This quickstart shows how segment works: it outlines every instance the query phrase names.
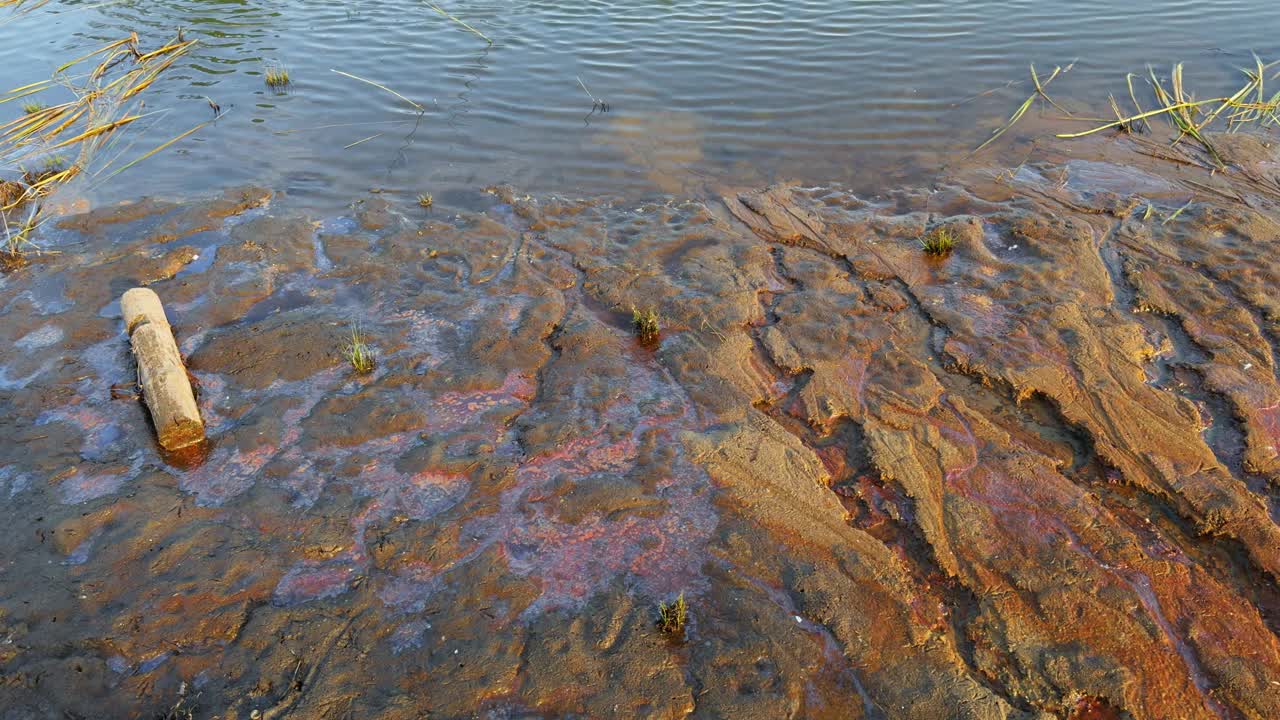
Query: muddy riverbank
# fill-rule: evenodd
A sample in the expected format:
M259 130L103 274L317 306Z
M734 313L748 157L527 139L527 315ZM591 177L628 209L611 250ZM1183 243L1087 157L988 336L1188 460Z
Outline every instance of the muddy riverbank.
M1047 151L1014 170L968 165L923 186L861 197L835 187L774 186L635 200L527 196L506 187L438 193L430 210L371 194L338 218L300 217L268 190L237 188L204 202L143 201L66 218L42 240L54 253L0 279L2 362L0 682L4 718L196 716L201 718L494 717L1280 718L1280 385L1276 364L1280 335L1280 153L1243 134L1219 141L1233 166L1220 174L1150 159L1128 140L1093 139ZM184 470L163 463L138 400L117 298L138 283L161 294L191 368L212 446L204 464ZM357 322L377 354L372 374L353 373L341 351ZM684 592L690 610L682 638L658 632L656 606ZM656 344L638 344L630 329L632 307L657 309L663 326ZM946 257L924 255L917 238L943 227L956 241Z

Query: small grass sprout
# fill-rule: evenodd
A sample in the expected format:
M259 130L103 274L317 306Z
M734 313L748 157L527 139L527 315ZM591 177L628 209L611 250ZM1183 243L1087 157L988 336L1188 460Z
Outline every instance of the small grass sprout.
M955 245L955 235L949 228L939 227L917 240L926 254L935 257L942 257L951 253Z
M26 115L32 115L47 109L48 107L45 103L38 101L22 103L21 108L22 112Z
M47 156L37 167L22 169L23 173L22 181L27 186L24 190L26 197L32 197L46 195L56 186L65 182L73 177L78 173L78 169L74 166L62 155Z
M432 194L427 193L417 195L417 202L420 207L425 208L430 208L433 204L433 199Z
M632 322L634 335L641 341L647 343L653 342L658 338L661 328L660 318L656 310L652 307L642 310L632 306Z
M288 69L282 65L276 64L266 66L264 70L264 79L267 86L274 91L278 92L282 92L286 90L290 87L291 83L290 75Z
M10 224L8 216L0 213L0 218L3 222L0 226L3 237L0 243L0 271L7 272L15 270L27 264L28 254L38 250L38 246L30 239L37 226L36 212L29 212L25 219L15 224Z
M1166 225L1175 220L1192 204L1193 200L1188 200L1188 202L1180 207L1162 221L1161 225Z
M357 373L366 374L374 370L375 364L374 353L357 326L353 326L351 330L350 341L343 349L343 355Z
M684 632L688 617L688 608L683 591L675 600L669 603L660 601L658 608L658 619L657 626L660 631L671 636L681 636Z

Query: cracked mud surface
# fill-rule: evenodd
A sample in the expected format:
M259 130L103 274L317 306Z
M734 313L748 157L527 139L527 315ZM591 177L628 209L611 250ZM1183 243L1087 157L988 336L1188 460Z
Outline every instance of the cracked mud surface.
M344 217L313 221L276 208L269 192L242 188L205 203L142 202L65 220L52 238L60 253L0 279L3 543L0 649L0 718L155 717L181 701L199 717L415 717L1280 718L1280 299L1277 155L1259 145L1225 175L1189 175L1100 142L1002 176L981 168L955 171L932 186L868 199L834 188L769 187L636 202L523 197L507 189L455 194L467 208L402 209L375 197ZM174 469L156 455L145 411L127 391L133 372L115 301L133 284L150 284L164 299L195 379L213 448L199 467ZM692 612L683 641L657 632L656 604L685 592ZM375 346L377 370L358 376L340 354L355 321ZM653 306L664 320L657 344L641 345L630 335L631 308ZM926 259L916 238L943 226L958 239L949 258ZM1193 193L1187 176L1218 191Z

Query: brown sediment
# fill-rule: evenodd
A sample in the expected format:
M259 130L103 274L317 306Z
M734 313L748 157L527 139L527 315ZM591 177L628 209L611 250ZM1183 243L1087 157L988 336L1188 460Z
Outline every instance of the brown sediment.
M526 716L1265 718L1280 716L1280 531L1277 211L1269 147L1214 140L1230 172L1169 171L1133 139L1073 144L1073 156L1005 172L959 167L929 190L907 188L879 198L787 185L650 201L538 199L495 188L483 209L421 217L372 199L353 218L322 223L255 209L265 193L240 191L207 205L137 204L62 223L86 241L76 256L54 255L0 289L5 357L0 492L9 498L0 542L16 552L4 573L31 578L1 600L3 692L29 714L156 714L187 694L210 716L462 716L477 712ZM110 400L106 387L130 380L109 305L120 284L146 280L179 309L213 449L199 468L165 468L155 460L137 404ZM378 340L379 365L365 376L343 368L344 330L356 322ZM673 643L656 628L657 602L688 600L687 643ZM650 349L634 342L631 307L658 312L663 332ZM955 242L946 259L928 259L918 238L942 227Z
M6 180L0 180L0 206L7 206L12 204L24 195L26 191L25 187L22 183Z

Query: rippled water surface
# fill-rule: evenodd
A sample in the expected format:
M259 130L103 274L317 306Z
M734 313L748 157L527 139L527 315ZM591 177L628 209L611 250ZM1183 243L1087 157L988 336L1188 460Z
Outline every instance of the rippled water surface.
M174 135L211 116L206 96L229 112L185 144L129 173L127 182L94 190L94 198L193 193L244 181L272 186L317 207L342 203L375 187L410 193L507 181L528 190L576 193L682 191L710 180L754 183L783 179L865 186L887 179L929 178L937 167L977 144L1026 94L1019 86L964 102L969 97L1026 76L1029 62L1045 69L1079 60L1073 71L1055 84L1055 94L1099 99L1123 90L1123 73L1184 60L1189 82L1224 80L1254 52L1271 59L1280 48L1280 13L1270 0L1113 2L984 1L972 2L806 0L795 2L688 1L446 2L446 9L492 40L491 45L421 2L282 2L169 0L165 2L53 3L0 24L0 76L6 89L41 79L63 61L134 29L152 47L181 27L203 42L158 84L150 102L170 111L157 119L156 136ZM274 61L289 67L294 83L289 94L273 95L263 84L263 66ZM381 82L427 107L420 117L400 99L330 70L335 69ZM0 106L0 120L19 111Z

